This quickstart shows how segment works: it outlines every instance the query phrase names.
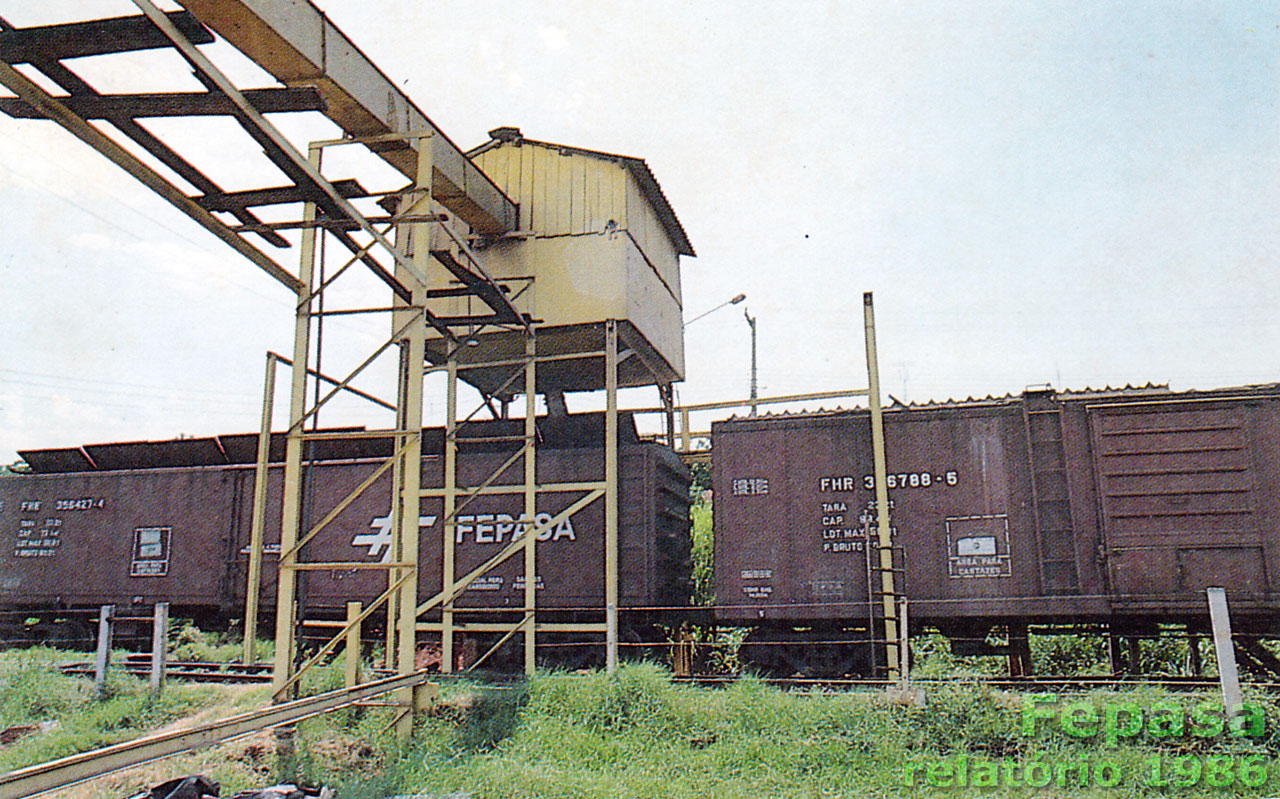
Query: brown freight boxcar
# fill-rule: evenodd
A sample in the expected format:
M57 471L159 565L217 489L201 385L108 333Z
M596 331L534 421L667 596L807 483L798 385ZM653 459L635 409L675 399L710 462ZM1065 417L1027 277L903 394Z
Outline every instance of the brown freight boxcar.
M176 615L225 620L243 612L253 485L254 436L103 445L22 453L37 474L0 478L0 526L9 539L0 553L0 605L33 611L115 604L128 606L170 601ZM628 416L620 426L619 596L622 609L689 605L688 472L670 449L640 441ZM539 607L565 615L603 607L603 509L597 500L543 535L538 552ZM303 558L312 561L376 561L388 559L390 493L386 476L339 515L308 547ZM539 420L538 483L598 480L603 478L603 416L587 414ZM488 559L524 527L522 496L515 494L480 497L465 507L455 531L458 575ZM377 468L376 456L390 455L390 440L325 442L304 478L317 508L330 508ZM310 615L341 615L348 600L371 601L386 589L385 574L373 569L308 572L304 583ZM469 423L459 462L459 485L477 484L507 459L514 421ZM458 607L503 608L523 603L523 565L511 560L474 584L458 599ZM426 497L422 507L421 589L425 597L439 590L443 527L440 497ZM271 468L263 608L274 608L274 554L278 556L281 468ZM580 494L543 492L538 499L539 523L573 502ZM442 457L430 454L423 459L423 485L430 488L442 485ZM442 430L424 430L424 451L440 450ZM512 468L496 484L518 481L522 471ZM276 439L273 460L281 460L284 442ZM63 621L48 630L69 630ZM648 618L635 612L633 623Z
M932 626L951 637L956 651L972 654L1001 651L986 643L988 633L999 627L1017 647L1028 624L1105 625L1115 634L1134 634L1168 622L1199 629L1206 625L1205 586L1226 586L1237 628L1260 634L1280 634L1280 387L1270 386L1174 393L1163 387L1071 393L1032 390L1016 397L888 408L885 417L888 482L899 592L908 599L913 627ZM822 672L869 669L878 596L868 596L875 519L869 417L866 410L733 419L713 425L717 616L724 623L755 625L745 654L765 670Z

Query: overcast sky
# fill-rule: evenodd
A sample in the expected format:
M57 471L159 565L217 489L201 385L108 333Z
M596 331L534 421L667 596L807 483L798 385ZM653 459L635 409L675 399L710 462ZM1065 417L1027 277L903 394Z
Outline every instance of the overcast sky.
M1280 375L1280 279L1278 275L1280 10L1276 3L712 2L465 2L461 0L319 0L318 4L457 144L470 149L500 125L518 125L528 137L646 158L699 253L682 266L686 319L742 291L759 324L762 395L865 386L859 297L875 291L884 391L906 401L1017 392L1034 383L1073 388L1156 382L1183 389L1275 381ZM53 123L0 119L0 462L11 462L22 448L253 430L258 423L264 350L291 351L291 299L288 292ZM721 310L688 328L686 402L746 396L750 335L739 306ZM82 64L104 91L195 88L170 61L140 59L126 67ZM0 15L19 26L136 12L130 3L0 0ZM261 187L261 164L250 148L208 167L230 188ZM212 123L166 122L164 130L202 147L220 146L226 129ZM299 143L332 130L284 119Z

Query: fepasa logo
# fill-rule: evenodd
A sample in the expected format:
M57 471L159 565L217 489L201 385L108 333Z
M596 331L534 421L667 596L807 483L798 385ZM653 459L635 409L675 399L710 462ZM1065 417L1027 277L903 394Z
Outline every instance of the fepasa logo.
M455 530L455 541L461 545L469 539L477 544L503 543L523 537L528 527L528 516L524 514L518 517L503 513L493 514L469 514L459 515ZM351 543L352 547L368 547L367 555L372 558L381 556L379 562L389 564L391 557L391 545L393 541L391 514L373 518L370 525L374 532L354 534ZM571 517L563 519L555 525L549 525L554 517L549 513L537 513L533 520L539 542L566 540L577 540ZM420 530L427 530L436 524L438 516L419 516Z

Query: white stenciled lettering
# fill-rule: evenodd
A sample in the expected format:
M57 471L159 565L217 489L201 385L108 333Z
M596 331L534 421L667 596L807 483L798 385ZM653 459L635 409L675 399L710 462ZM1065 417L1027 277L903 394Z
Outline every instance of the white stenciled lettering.
M843 492L856 490L857 484L857 479L853 476L832 476L820 478L820 483L819 488L820 492Z
M731 493L735 496L742 496L765 495L769 493L769 482L767 478L736 478L731 481Z

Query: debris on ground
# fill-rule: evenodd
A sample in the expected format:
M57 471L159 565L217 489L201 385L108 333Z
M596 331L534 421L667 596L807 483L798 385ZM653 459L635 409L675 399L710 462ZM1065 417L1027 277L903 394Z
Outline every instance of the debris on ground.
M220 796L221 788L220 783L201 774L168 781L145 791L132 795L127 799L215 799ZM335 793L329 786L311 787L298 786L289 782L259 789L251 789L237 793L226 799L334 799Z
M206 797L218 797L221 790L220 782L201 775L195 775L168 781L143 792L132 795L129 799L206 799Z
M37 724L26 724L13 726L0 731L0 745L8 745L36 732L47 732L60 726L58 721L45 721Z
M232 796L227 799L308 799L312 798L323 799L334 799L336 792L327 786L315 787L302 787L289 783L286 783L256 790L243 791Z

